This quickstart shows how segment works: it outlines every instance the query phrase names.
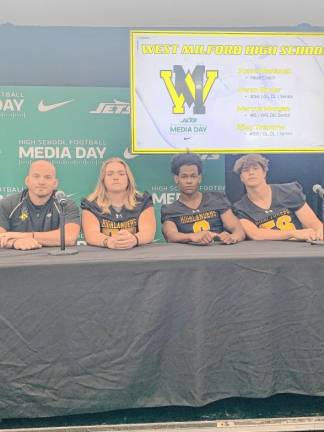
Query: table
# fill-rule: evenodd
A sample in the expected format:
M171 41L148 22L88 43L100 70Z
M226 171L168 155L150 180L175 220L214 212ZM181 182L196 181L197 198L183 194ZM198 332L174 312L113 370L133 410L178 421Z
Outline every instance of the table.
M117 409L174 405L200 406L226 397L266 397L276 393L286 392L324 396L324 247L298 242L258 242L246 241L236 245L216 245L204 247L178 244L156 244L135 248L129 251L116 251L80 245L78 255L62 257L48 256L49 248L33 251L0 250L0 418L38 417L100 412Z

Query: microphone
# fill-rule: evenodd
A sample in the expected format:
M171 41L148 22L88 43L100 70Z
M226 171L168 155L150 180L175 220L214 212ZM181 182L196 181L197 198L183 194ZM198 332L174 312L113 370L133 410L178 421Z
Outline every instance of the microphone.
M78 253L78 251L79 250L70 248L71 249L66 250L65 245L65 207L68 203L68 199L63 191L56 191L54 195L54 198L57 203L60 207L60 209L57 209L59 213L59 219L60 241L60 250L56 250L52 251L49 252L49 255L57 256L62 255L73 255Z
M321 199L324 199L324 189L320 184L316 184L312 187L312 191L316 194L318 194Z
M62 191L56 191L55 195L55 199L60 206L63 207L67 204L67 198L64 192Z

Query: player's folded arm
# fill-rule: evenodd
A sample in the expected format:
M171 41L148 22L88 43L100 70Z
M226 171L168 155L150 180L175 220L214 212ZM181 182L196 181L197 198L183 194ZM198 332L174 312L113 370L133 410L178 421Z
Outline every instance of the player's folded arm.
M221 219L224 227L226 231L229 231L230 233L235 235L239 241L244 240L245 236L245 233L243 228L238 218L236 217L231 209L227 209L224 213L221 214Z
M305 229L306 228L311 228L315 230L321 230L322 228L322 222L318 219L316 215L309 205L306 202L302 207L295 211L295 213L297 217Z

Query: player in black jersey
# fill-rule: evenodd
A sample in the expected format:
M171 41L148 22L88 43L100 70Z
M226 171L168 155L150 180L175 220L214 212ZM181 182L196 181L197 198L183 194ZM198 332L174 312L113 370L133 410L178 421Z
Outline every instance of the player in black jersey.
M306 202L304 194L301 187L297 182L282 184L267 184L266 179L268 168L268 160L259 154L250 154L242 157L236 161L233 169L235 173L239 175L242 182L245 186L247 193L234 205L234 209L241 222L246 234L250 239L257 240L283 240L287 239L308 240L319 240L323 238L322 224L315 214Z
M151 196L146 192L142 194L136 190L134 178L129 166L121 158L111 158L104 162L101 169L97 186L94 191L87 199L83 199L81 203L82 213L82 225L85 238L88 244L96 246L100 246L115 249L129 249L136 246L152 242L154 238L156 227L155 215Z
M202 163L200 158L194 154L187 153L178 155L172 159L171 168L175 181L179 188L180 196L178 200L171 204L162 206L161 211L161 220L163 224L163 233L168 242L175 242L205 244L210 244L215 238L226 244L235 243L244 239L244 232L238 220L232 212L230 203L224 194L217 192L200 193L199 188L202 177Z

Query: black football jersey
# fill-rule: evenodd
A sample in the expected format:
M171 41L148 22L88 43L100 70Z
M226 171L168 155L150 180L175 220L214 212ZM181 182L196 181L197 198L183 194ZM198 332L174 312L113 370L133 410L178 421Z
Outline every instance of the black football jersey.
M81 208L89 211L95 215L99 221L100 225L100 229L102 233L108 236L112 236L122 229L126 230L133 234L138 232L138 222L140 215L145 209L153 206L152 197L146 192L142 193L144 194L136 196L137 204L134 209L130 210L124 206L118 211L111 206L110 207L110 213L103 213L102 209L98 206L96 202L91 202L84 198L81 202Z
M305 204L305 197L301 185L297 182L281 184L272 184L270 185L272 192L272 201L269 209L264 209L256 206L245 194L242 199L234 204L234 211L239 219L247 219L254 223L258 228L269 229L289 230L303 228L295 213L299 209Z
M223 225L220 215L232 207L224 194L219 192L207 192L202 194L202 199L198 209L193 209L187 206L178 200L169 205L163 205L161 209L161 222L170 221L175 223L179 232L184 233L190 233L202 231L210 231L219 233L223 231Z

